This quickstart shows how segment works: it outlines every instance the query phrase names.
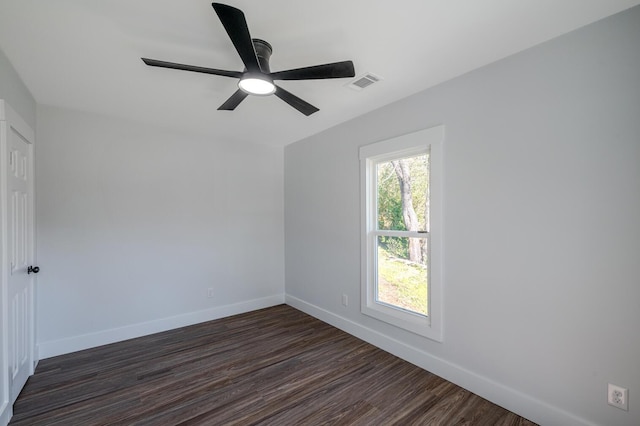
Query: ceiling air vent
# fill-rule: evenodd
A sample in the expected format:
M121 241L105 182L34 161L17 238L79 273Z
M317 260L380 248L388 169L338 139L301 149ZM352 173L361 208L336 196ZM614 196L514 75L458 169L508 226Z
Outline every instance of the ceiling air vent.
M369 86L382 80L382 78L378 76L371 73L365 73L365 74L357 78L352 82L347 85L349 87L355 90L359 91Z

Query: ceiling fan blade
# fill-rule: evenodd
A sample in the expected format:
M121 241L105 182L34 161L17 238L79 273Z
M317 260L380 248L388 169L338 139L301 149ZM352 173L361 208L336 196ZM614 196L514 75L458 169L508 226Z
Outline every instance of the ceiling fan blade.
M308 116L320 110L319 109L303 100L280 87L276 85L275 95L281 99L300 112L307 116Z
M222 104L217 110L228 110L230 111L235 109L248 95L247 93L239 89L235 93Z
M243 74L242 72L222 70L189 65L182 64L151 59L145 58L141 58L146 65L157 67L168 68L172 69L183 70L216 75L230 77L240 78Z
M298 80L321 79L326 79L352 77L355 77L355 69L352 61L341 61L343 62L338 62L287 70L271 73L270 77L275 80Z
M241 10L230 6L218 3L211 3L225 29L244 64L248 72L261 72L260 67L249 31L244 14Z

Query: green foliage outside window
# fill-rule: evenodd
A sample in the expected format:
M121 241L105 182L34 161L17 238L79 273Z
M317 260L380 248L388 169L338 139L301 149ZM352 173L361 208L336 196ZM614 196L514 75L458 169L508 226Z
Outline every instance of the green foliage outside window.
M378 230L408 230L404 217L405 212L402 200L400 183L401 179L396 171L397 163L389 161L378 164L377 168L378 218ZM412 204L418 219L418 230L428 230L428 154L398 160L406 162L410 175L404 177L406 183L410 184L410 190ZM380 237L379 245L392 256L404 259L409 259L409 251L408 240L388 237ZM425 254L421 263L426 261Z

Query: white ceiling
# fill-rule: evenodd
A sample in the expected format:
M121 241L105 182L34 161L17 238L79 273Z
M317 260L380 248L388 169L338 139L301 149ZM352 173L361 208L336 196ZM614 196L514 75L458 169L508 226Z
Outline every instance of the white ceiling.
M225 140L258 142L273 145L285 145L484 65L640 3L636 0L405 0L393 2L378 0L269 1L229 0L225 2L244 11L252 37L267 40L274 48L270 63L272 71L353 59L357 76L370 71L385 80L359 92L345 86L354 79L277 82L284 88L321 109L307 118L276 97L249 97L233 112L216 110L237 88L235 79L145 66L139 57L144 57L214 68L242 71L243 65L208 0L0 0L0 45L39 103L99 113Z

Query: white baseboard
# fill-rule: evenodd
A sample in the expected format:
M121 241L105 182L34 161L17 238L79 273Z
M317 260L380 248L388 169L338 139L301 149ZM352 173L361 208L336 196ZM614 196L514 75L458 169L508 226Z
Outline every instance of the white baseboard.
M39 359L43 359L116 342L160 332L234 315L252 311L284 303L284 295L275 295L267 297L246 301L234 304L221 306L162 319L86 334L53 341L41 342L36 346Z
M12 405L8 404L9 403L4 403L0 409L0 426L7 426L12 416Z
M468 370L463 367L432 355L407 344L319 307L287 294L285 300L287 304L392 354L441 377L517 414L541 425L590 426L596 425L557 407L552 406L531 396Z

